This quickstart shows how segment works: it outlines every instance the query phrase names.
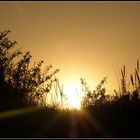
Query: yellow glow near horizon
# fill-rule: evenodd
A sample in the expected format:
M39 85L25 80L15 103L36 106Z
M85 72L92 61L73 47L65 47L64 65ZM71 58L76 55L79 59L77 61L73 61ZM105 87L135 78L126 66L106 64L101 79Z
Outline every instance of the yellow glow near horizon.
M38 62L38 60L43 60L45 63L52 64L53 68L59 68L61 74L60 79L61 83L65 83L66 76L72 74L75 80L79 80L81 76L86 79L88 84L90 84L92 89L92 83L97 85L103 77L108 76L107 82L107 90L113 91L118 89L118 86L115 72L117 72L119 76L119 70L124 64L129 67L128 72L129 74L135 65L136 59L140 59L140 38L139 40L140 32L140 25L139 27L140 19L140 3L134 1L129 3L123 2L79 2L47 2L43 3L38 1L37 3L33 2L28 3L28 2L19 1L17 2L0 2L0 8L2 12L0 12L1 26L1 31L9 29L13 32L9 36L12 40L16 40L18 43L18 48L23 48L22 50L31 52L33 62Z
M75 83L69 83L64 85L64 90L63 88L64 93L67 98L67 103L70 109L71 108L80 109L81 105L82 90L81 89L80 85Z

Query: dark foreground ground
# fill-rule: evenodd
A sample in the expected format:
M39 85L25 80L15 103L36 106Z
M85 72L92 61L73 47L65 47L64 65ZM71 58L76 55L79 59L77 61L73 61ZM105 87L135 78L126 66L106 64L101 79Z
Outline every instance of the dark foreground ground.
M56 111L51 109L31 107L30 108L18 109L13 111L13 109L5 112L1 111L0 116L0 137L9 137L36 138L42 137L45 138L59 138L66 137L64 138L73 137L90 137L94 138L101 137L109 137L113 138L122 137L129 138L140 137L140 104L136 103L122 104L115 103L111 105L106 105L98 107L91 107L83 111Z

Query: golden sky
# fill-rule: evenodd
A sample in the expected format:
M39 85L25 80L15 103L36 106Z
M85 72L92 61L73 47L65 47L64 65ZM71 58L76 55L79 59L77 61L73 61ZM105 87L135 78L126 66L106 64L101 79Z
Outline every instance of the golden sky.
M136 59L140 57L140 2L70 2L41 2L0 2L0 30L2 31L8 29L12 31L10 38L18 42L18 47L22 47L24 51L30 51L33 57L33 61L44 60L48 64L52 64L54 68L60 68L59 77L61 83L74 82L80 82L81 77L85 78L87 82L91 86L96 86L104 76L108 76L108 90L113 90L111 89L117 88L117 82L115 74L115 70L119 73L120 68L123 64L127 64L128 73L133 72L133 69L136 63Z

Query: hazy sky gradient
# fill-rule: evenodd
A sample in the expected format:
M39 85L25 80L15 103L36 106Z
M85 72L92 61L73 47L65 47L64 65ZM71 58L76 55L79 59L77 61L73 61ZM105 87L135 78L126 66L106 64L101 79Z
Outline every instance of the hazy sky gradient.
M8 29L12 31L10 38L16 40L18 43L18 47L22 47L24 51L31 51L32 56L34 61L44 60L47 64L52 64L54 68L58 68L61 70L59 74L60 79L61 83L70 82L80 82L80 77L85 78L89 85L97 85L104 76L108 76L108 85L110 89L117 88L117 84L116 79L114 68L119 73L117 67L120 68L123 64L127 65L128 72L133 72L133 69L136 63L136 59L140 57L140 2L0 2L0 30L2 31Z

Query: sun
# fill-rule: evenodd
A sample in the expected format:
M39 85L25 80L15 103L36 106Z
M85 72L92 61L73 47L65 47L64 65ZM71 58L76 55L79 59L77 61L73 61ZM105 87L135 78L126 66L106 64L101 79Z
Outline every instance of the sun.
M75 83L67 83L69 84L65 84L63 88L64 95L65 95L67 99L67 103L69 108L80 109L81 107L82 92L81 89L80 85Z

